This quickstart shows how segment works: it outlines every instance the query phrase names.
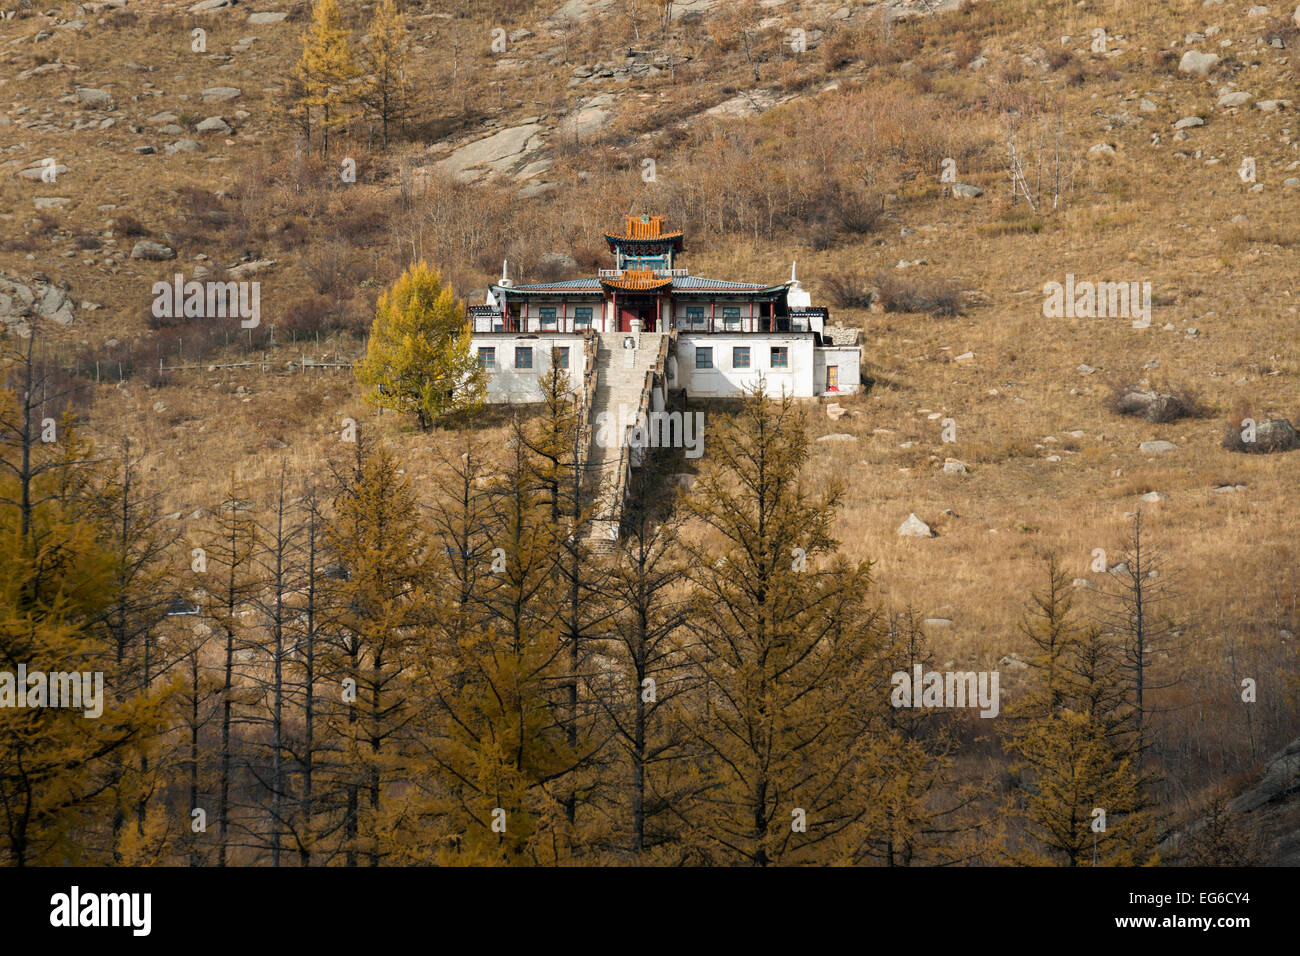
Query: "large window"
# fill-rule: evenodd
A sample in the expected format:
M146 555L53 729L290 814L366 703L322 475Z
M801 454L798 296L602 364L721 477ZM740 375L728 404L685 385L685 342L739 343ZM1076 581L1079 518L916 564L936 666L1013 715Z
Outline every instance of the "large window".
M695 369L713 369L713 349L710 347L697 347L695 351Z
M732 365L733 369L749 369L751 366L750 347L733 347L733 354Z
M592 307L577 307L574 312L575 318L575 329L587 329L591 328L593 311Z
M479 362L484 369L490 370L494 370L496 366L495 351L495 347L479 347L478 352Z
M771 347L771 368L776 369L784 369L789 367L789 362L788 347Z
M740 326L741 320L739 307L723 307L723 313L724 329L727 331L740 331Z
M515 369L533 369L533 349L530 347L516 347L515 352Z
M557 327L556 307L543 307L539 309L541 328L544 331L555 331Z
M561 369L568 369L570 358L570 347L557 347L555 350L555 367Z
M692 306L686 308L686 328L691 329L701 330L705 328L704 308L701 306Z

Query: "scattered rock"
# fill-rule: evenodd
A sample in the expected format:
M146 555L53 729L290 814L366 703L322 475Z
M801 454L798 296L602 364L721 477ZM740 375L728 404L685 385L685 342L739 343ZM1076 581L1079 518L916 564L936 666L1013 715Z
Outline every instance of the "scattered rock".
M235 5L239 0L202 0L188 8L188 12L193 13L201 13L214 12Z
M999 661L999 666L1006 669L1015 670L1024 669L1030 666L1016 654L1012 653L1004 656Z
M221 116L213 116L203 119L196 127L196 131L200 133L208 133L227 134L231 132L231 128Z
M1090 580L1082 578L1076 578L1072 580L1072 585L1077 588L1082 588L1095 589L1096 585Z
M897 530L898 536L923 537L927 538L935 536L935 532L924 522L913 513L902 523Z
M1183 55L1178 68L1180 72L1204 77L1221 61L1219 55L1203 53L1193 50L1186 50Z
M94 107L111 105L112 100L112 96L105 90L93 88L78 88L76 91L76 98L80 104Z
M1288 108L1292 105L1292 101L1288 99L1271 99L1257 101L1254 106L1260 110L1266 112L1271 112L1280 111Z
M815 440L819 442L826 442L857 441L857 437L853 435L845 433L833 433L822 436Z
M171 248L155 241L147 240L140 240L134 246L130 254L130 258L155 261L168 260L176 257L175 251Z
M1117 154L1115 147L1106 143L1100 143L1090 147L1087 154L1090 159L1109 159L1114 158Z
M1154 423L1172 420L1183 405L1178 398L1172 395L1144 389L1133 388L1120 397L1114 406L1114 410L1121 414L1138 417L1146 421Z
M1215 487L1212 491L1216 494L1232 493L1245 490L1246 486L1243 484L1236 484L1234 485L1223 485Z
M942 628L946 628L951 627L952 623L951 619L943 618L928 618L923 620L923 625L927 627Z
M978 198L983 195L984 191L981 187L964 183L954 183L952 187L952 193L955 198Z
M1140 496L1143 502L1155 504L1169 500L1170 495L1157 491L1152 491Z
M837 403L831 403L826 406L827 416L833 421L837 421L849 412Z
M947 458L942 469L943 473L948 474L968 474L968 469L967 465L959 460L952 458Z
M1173 125L1176 130L1182 130L1192 128L1201 127L1205 125L1205 120L1197 116L1189 116L1176 121Z
M267 259L259 259L236 265L226 270L229 277L239 280L273 267L277 264L277 260Z
M1219 99L1216 104L1218 108L1228 108L1245 106L1250 103L1253 98L1251 93L1243 91L1238 91L1223 95Z
M287 18L288 14L284 12L259 12L250 14L247 19L247 22L254 25L267 25L281 22Z
M232 87L217 86L204 89L201 94L201 97L204 102L224 102L242 96L242 90Z
M1174 443L1164 440L1154 440L1140 443L1139 447L1139 451L1143 453L1154 454L1160 454L1174 451L1178 448Z

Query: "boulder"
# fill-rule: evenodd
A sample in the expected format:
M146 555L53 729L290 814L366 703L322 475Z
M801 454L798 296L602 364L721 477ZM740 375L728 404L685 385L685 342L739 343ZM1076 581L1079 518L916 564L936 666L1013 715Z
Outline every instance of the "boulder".
M93 88L78 88L76 91L76 97L80 105L95 107L110 105L112 101L112 96L105 90Z
M984 191L981 187L964 183L954 183L952 187L952 195L957 198L978 198L983 195Z
M1141 500L1146 503L1156 504L1169 500L1170 495L1156 491L1151 491L1141 496Z
M1263 777L1257 785L1228 803L1227 808L1230 812L1244 813L1253 811L1269 803L1282 800L1300 788L1300 737L1290 743L1287 747L1270 757L1268 766Z
M847 414L847 410L837 403L831 403L826 406L827 417L833 421L837 421Z
M1110 144L1104 143L1099 143L1090 147L1087 154L1090 159L1098 160L1114 158L1117 154L1115 147Z
M1183 55L1178 66L1179 72L1205 77L1218 63L1221 59L1217 54L1203 53L1193 50L1186 50Z
M896 531L899 536L926 538L935 536L935 532L924 522L913 513L907 518Z
M968 474L968 469L965 463L953 458L947 458L943 466L943 473L948 474Z
M174 259L177 255L172 248L152 240L139 240L134 246L130 254L130 258L156 261Z
M1173 443L1165 440L1154 440L1140 443L1139 447L1139 451L1143 453L1154 454L1161 454L1171 452L1177 450L1177 446Z
M1206 121L1202 118L1197 116L1189 116L1176 121L1173 125L1176 130L1184 130L1190 128L1195 128L1204 126Z
M241 96L243 91L238 88L219 86L204 89L201 93L201 97L204 102L224 102Z
M188 12L193 13L202 13L215 12L235 5L239 0L200 0L200 2L194 4L188 8Z
M1250 103L1253 98L1252 94L1244 91L1236 91L1222 95L1216 103L1218 108L1224 108L1241 107Z
M203 119L196 127L196 131L200 133L206 133L227 134L231 132L231 128L221 116L213 116Z
M1279 418L1266 420L1257 424L1253 450L1269 452L1290 450L1297 447L1297 432L1290 420Z
M1173 413L1181 407L1178 399L1173 395L1161 393L1151 390L1134 388L1127 391L1119 398L1114 407L1118 413L1138 417L1150 422L1158 422L1167 421L1177 416Z
M251 13L247 19L247 23L255 25L267 25L281 22L287 18L288 14L285 12L259 12Z

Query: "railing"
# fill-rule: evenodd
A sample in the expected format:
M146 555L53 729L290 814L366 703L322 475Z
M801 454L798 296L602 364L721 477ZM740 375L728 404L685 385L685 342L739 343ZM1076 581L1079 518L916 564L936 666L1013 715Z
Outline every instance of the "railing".
M691 273L687 268L675 268L673 269L632 270L630 271L651 272L655 278L669 278L686 277ZM622 269L602 269L597 272L599 279L622 279L628 270Z
M661 334L659 349L654 365L646 371L645 380L638 400L637 417L633 425L629 426L624 435L616 475L616 484L610 499L612 514L610 520L620 512L630 478L631 458L632 450L628 434L639 425L642 409L649 415L656 371L662 369L666 376L666 360L672 334Z

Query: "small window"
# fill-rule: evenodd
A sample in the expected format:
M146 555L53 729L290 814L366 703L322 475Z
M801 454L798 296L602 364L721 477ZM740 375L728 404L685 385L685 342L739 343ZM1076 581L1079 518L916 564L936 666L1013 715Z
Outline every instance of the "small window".
M728 331L740 331L740 307L724 307L723 311L724 329Z
M520 369L533 369L533 349L530 347L516 347L515 352L515 368Z
M705 326L704 311L703 307L687 307L686 312L686 327L692 329L703 329Z
M750 351L750 347L734 347L732 365L733 369L749 369L751 366Z
M555 359L554 357L555 368L568 370L570 358L570 347L557 347L555 350Z
M713 369L713 349L710 347L698 347L695 351L695 365L696 369Z
M554 331L557 326L556 309L553 307L543 307L539 309L540 317L541 329L544 330Z
M575 309L575 329L588 329L591 327L593 311L591 307L579 307Z
M771 347L771 367L775 369L778 368L789 368L788 347Z
M479 347L478 354L480 365L485 369L490 370L494 370L496 366L495 351L495 347Z

